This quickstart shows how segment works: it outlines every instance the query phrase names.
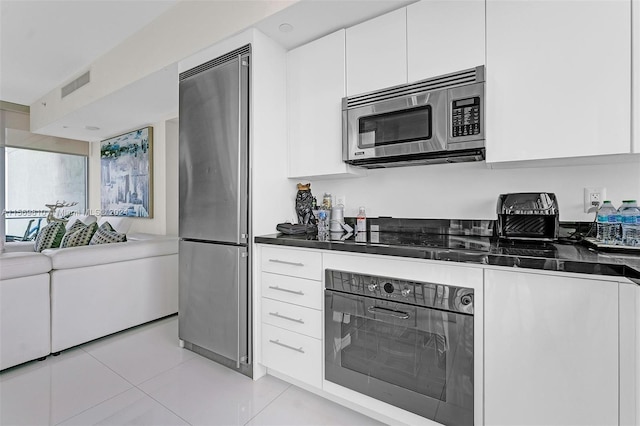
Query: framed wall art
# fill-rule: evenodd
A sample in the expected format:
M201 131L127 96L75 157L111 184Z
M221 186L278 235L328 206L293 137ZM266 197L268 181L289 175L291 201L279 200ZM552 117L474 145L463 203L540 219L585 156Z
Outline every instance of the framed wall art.
M153 127L145 127L100 142L101 170L101 215L106 216L123 216L147 218L153 217L152 155Z

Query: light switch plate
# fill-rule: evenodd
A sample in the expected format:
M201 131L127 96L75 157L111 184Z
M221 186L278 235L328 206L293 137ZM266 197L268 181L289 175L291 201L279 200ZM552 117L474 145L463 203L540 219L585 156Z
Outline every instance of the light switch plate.
M606 198L606 187L584 187L584 213L591 213L597 211L597 210Z

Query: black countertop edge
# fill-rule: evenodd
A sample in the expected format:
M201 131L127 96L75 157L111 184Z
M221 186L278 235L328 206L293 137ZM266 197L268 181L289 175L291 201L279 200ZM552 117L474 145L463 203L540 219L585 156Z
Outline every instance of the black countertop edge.
M620 277L624 277L640 286L640 256L621 256L611 253L599 253L591 248L584 247L579 244L570 245L562 244L562 254L558 254L555 258L493 253L477 250L456 249L440 247L422 247L379 244L367 242L359 243L352 241L320 241L301 236L277 234L254 237L254 243L355 253L382 255L407 258L423 259L494 266L512 267L516 268Z

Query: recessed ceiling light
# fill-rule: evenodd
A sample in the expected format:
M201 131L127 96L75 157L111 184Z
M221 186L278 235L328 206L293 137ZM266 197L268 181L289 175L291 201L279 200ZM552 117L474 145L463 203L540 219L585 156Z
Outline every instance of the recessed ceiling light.
M287 33L291 32L294 28L291 24L287 23L284 23L279 26L279 28L280 32Z
M100 128L96 126L85 126L86 131L87 130L94 131L100 130Z

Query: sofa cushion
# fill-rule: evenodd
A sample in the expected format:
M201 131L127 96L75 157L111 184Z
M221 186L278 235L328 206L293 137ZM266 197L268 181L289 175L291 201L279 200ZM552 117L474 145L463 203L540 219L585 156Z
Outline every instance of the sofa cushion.
M64 222L54 221L47 225L39 231L34 244L34 251L40 252L46 249L59 247L65 232L65 226Z
M114 216L116 217L102 217L98 222L99 227L106 222L108 222L116 232L123 234L127 234L130 228L131 228L132 222L131 218L127 217L120 217Z
M74 215L72 216L71 216L66 224L66 228L67 232L69 231L71 227L75 225L78 221L86 225L97 222L97 217L93 215Z
M141 241L131 241L120 243L93 245L60 249L54 249L46 250L42 252L51 258L53 269L67 269L98 265L131 260L149 257L176 254L178 251L178 239L174 237L157 237L159 238Z
M66 234L63 238L60 248L75 247L80 246L84 246L88 245L91 239L98 228L98 226L96 223L92 223L88 225L81 224L72 226L72 231L76 227L77 229L70 233Z
M49 272L52 268L52 262L50 258L44 254L32 252L13 252L11 253L4 253L0 254L0 280L36 275Z
M105 222L99 227L91 239L89 245L104 244L126 242L127 238L125 234L117 233L109 223L110 222Z

